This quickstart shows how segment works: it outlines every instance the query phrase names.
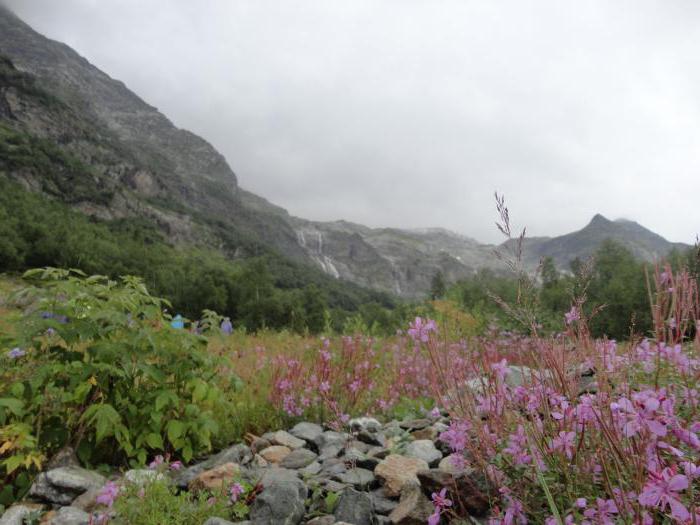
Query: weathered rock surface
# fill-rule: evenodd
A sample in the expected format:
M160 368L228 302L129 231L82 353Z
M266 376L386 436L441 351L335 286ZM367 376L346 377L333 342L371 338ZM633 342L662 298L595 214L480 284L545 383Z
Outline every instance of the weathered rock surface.
M59 508L48 522L48 525L89 525L91 520L90 514L89 514L82 510L72 506L67 506Z
M305 448L301 448L294 450L280 461L280 467L292 469L300 469L306 467L315 461L318 456L317 454L310 450Z
M402 489L399 503L389 516L392 524L399 525L424 525L427 521L429 516L434 512L434 508L430 500L423 493L419 485L412 483L408 483Z
M300 479L277 474L277 477L270 476L268 480L263 479L263 491L256 498L251 508L250 519L256 525L295 525L301 522L305 512L305 501L308 492L306 486Z
M341 495L338 501L334 515L337 522L344 522L356 525L372 525L373 521L373 503L371 498L365 492L361 492L353 489L346 489Z
M291 454L291 449L285 446L277 445L273 445L259 452L259 455L268 462L274 464L278 464L288 456Z
M424 460L417 458L411 458L399 455L392 454L380 462L375 469L374 474L383 481L384 487L387 495L394 497L400 495L403 487L409 483L418 484L417 471L428 469L428 464Z
M405 456L421 459L430 465L436 465L442 458L442 454L435 446L432 440L417 440L408 444L405 452Z
M241 466L235 463L229 462L201 473L189 483L188 488L193 491L204 490L215 492L233 483L239 476L241 472Z
M458 515L464 517L468 515L479 517L486 516L489 510L488 498L476 482L467 473L451 474L439 469L422 470L417 473L423 492L427 497L434 492L438 492L444 487L453 495L452 499L454 504L453 508Z
M79 495L91 489L102 487L106 482L106 478L98 473L78 467L71 466L67 467L61 467L39 474L30 489L29 495L34 498L56 504L63 505L68 505Z

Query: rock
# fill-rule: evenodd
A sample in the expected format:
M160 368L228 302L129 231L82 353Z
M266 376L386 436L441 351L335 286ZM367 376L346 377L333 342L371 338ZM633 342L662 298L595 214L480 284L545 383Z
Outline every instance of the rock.
M237 525L232 522L219 517L210 517L202 524L205 525ZM244 522L247 523L251 523L249 522Z
M378 460L386 459L385 458L392 453L389 449L383 447L372 447L366 454L368 458L375 458Z
M280 467L292 469L300 469L309 465L315 461L318 456L311 450L300 448L301 449L294 450L280 462Z
M98 473L78 467L60 467L37 475L29 491L29 496L42 500L61 505L69 505L79 495L93 488L101 488L106 482L106 478Z
M375 469L374 474L382 480L386 491L387 495L391 497L399 496L403 487L408 483L418 483L418 479L416 475L418 471L427 469L428 465L424 460L416 458L411 458L394 454L391 454L379 463Z
M48 525L89 525L91 521L91 515L82 510L72 506L66 506L58 509L48 522Z
M480 517L486 516L489 511L489 500L477 483L467 473L451 474L439 469L430 469L417 472L417 476L423 492L427 497L435 492L439 492L445 486L453 503L453 509L458 516L465 517L469 515Z
M436 465L442 457L442 453L436 449L436 448L432 440L419 440L411 442L407 445L405 455L409 457L421 459L430 465Z
M260 437L256 437L253 441L250 446L252 454L256 454L259 451L264 449L272 445L270 441L264 438Z
M366 455L356 448L351 448L346 451L343 457L344 461L354 466L374 471L373 470L379 462L379 459L372 457L367 457Z
M434 507L430 500L423 493L419 485L412 483L408 483L402 489L399 503L389 516L392 524L399 525L423 525L427 522L428 518L434 511Z
M326 460L322 463L321 476L332 477L341 474L347 471L347 467L344 461L338 458L331 458Z
M250 519L253 525L295 525L301 522L305 512L305 500L308 493L305 484L300 480L287 474L277 474L261 481L263 485L263 490L256 498L251 507L250 514ZM276 470L284 471L286 469L269 469Z
M553 378L552 372L548 370L537 370L524 366L509 365L505 378L506 384L513 388L541 381L550 380Z
M66 446L53 455L49 461L44 466L44 471L52 470L61 467L81 467L74 449L70 446Z
M102 490L97 488L92 488L87 491L79 496L72 502L71 506L75 507L86 512L92 512L97 505L95 500Z
M360 489L366 488L375 483L376 479L373 473L368 470L360 468L353 468L334 477L337 481L348 484Z
M191 491L208 490L215 492L219 491L220 489L229 485L236 479L240 477L241 469L240 465L230 462L205 471L201 473L189 483L188 487Z
M338 500L334 515L337 522L344 522L356 525L373 525L373 504L371 499L366 493L351 489L345 489Z
M398 505L398 501L388 498L383 487L379 489L374 491L369 494L372 500L375 512L381 515L387 515L391 513L396 507Z
M270 463L276 464L280 462L291 453L291 449L285 446L278 445L274 445L260 451L259 455L264 459Z
M294 426L289 432L292 435L297 438L302 439L310 443L315 443L317 438L323 433L323 428L318 424L307 422L301 422Z
M179 471L174 479L176 485L181 488L186 488L191 480L204 471L226 463L234 463L245 466L252 460L253 456L249 447L244 444L236 444L216 454L201 462Z
M326 431L317 437L315 443L319 451L319 457L320 461L330 458L337 457L345 448L346 444L350 441L351 437L349 435L333 431Z
M299 470L299 472L303 475L315 475L321 472L322 467L320 463L316 461L313 462L307 466Z
M124 475L124 479L128 482L140 486L157 480L159 481L167 479L166 475L155 470L147 469L130 469Z
M304 440L296 437L286 431L280 430L272 434L270 441L275 445L284 446L292 450L303 448L307 444Z
M318 516L306 522L306 525L333 525L337 519L332 515L324 515L322 516Z
M326 480L324 484L326 491L339 493L351 487L349 485L333 480Z
M411 435L415 440L429 440L434 441L438 436L438 432L434 426L430 426L423 429L417 430L412 432Z
M374 418L368 417L360 417L352 419L348 422L352 432L369 431L367 432L375 433L379 432L382 428L381 423Z
M455 462L453 460L453 456L460 457L456 455L450 455L446 457L441 460L438 465L438 469L451 474L456 474L464 471L464 468L459 468L455 466Z
M0 525L23 525L25 522L25 518L30 516L34 512L38 512L38 510L27 505L17 504L10 507L4 512L0 518Z
M412 431L419 430L430 426L432 422L426 418L416 419L406 420L399 423L400 428L405 430Z
M299 475L297 471L283 468L273 467L263 471L259 481L264 486L271 485L280 482L294 482L299 481Z
M268 466L270 464L263 457L258 454L255 454L250 464L251 467L256 468L264 468Z

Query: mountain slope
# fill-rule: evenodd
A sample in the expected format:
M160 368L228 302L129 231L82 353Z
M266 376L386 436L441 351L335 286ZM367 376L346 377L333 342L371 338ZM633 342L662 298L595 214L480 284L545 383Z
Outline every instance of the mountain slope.
M344 281L409 298L424 297L436 272L441 272L449 282L467 277L481 268L504 269L492 252L498 248L443 229L407 230L391 228L370 228L345 221L317 222L291 216L287 211L239 187L238 179L222 155L201 137L175 127L164 115L62 43L45 38L0 5L0 171L28 189L50 195L87 214L105 219L145 218L158 226L171 242L218 249L231 259L273 253L283 259L313 270L314 282L332 283L332 289L341 290ZM588 226L577 232L554 238L527 238L525 244L525 263L534 269L542 257L551 256L560 268L566 269L572 259L589 257L606 237L619 241L641 259L654 260L676 246L632 221L611 221L597 215ZM288 278L286 286L303 286L303 280Z

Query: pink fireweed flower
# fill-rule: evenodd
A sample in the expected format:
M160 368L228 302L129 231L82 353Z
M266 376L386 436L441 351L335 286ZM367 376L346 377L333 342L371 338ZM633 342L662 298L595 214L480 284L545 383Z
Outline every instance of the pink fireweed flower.
M614 525L614 515L618 514L618 509L613 499L604 500L600 498L596 498L596 502L594 507L591 507L584 511L584 516L589 519L594 520L595 524L606 525Z
M443 488L439 493L432 493L431 497L433 504L438 510L442 510L446 508L451 507L453 503L451 500L447 498L447 488Z
M468 436L468 432L471 428L471 424L466 421L452 421L448 429L440 434L439 439L448 445L453 452L461 452L466 448Z
M569 312L565 313L565 321L567 325L570 325L576 321L580 320L580 313L579 309L575 306L572 306Z
M416 317L413 323L412 323L407 331L408 335L416 342L421 342L428 343L430 333L437 333L437 326L434 320L424 320L420 317Z
M522 466L530 464L532 460L532 457L529 453L529 449L527 437L523 426L519 425L516 432L509 435L508 440L508 446L502 450L513 457L514 463L517 466Z
M120 489L118 485L112 481L108 481L102 488L100 492L95 499L96 503L104 505L111 508L118 495Z
M654 507L663 510L668 506L671 510L671 516L679 521L684 522L690 519L690 513L680 500L678 493L683 491L689 487L688 476L677 474L675 468L665 468L659 473L650 473L650 477L639 496L638 500L640 504L649 507Z
M236 503L234 502L238 501L239 497L245 493L245 490L243 486L239 483L234 483L230 488L230 498L231 502Z
M173 470L177 471L181 469L183 467L183 463L180 461L179 460L172 462L170 465L170 469Z
M553 451L560 450L564 452L567 458L571 459L573 456L575 440L576 433L572 431L561 431L557 437L552 440L551 448Z

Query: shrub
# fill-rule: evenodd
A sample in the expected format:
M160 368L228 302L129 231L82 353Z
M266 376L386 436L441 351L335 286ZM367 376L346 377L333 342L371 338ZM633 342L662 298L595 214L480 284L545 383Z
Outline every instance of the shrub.
M166 302L151 296L138 278L128 277L115 281L99 276L86 278L77 271L46 269L29 271L25 276L39 285L26 288L16 298L28 305L18 333L5 337L10 351L1 356L0 387L0 478L13 480L24 470L40 468L43 459L64 445L75 446L80 459L89 464L110 463L143 464L150 455L168 453L188 461L195 455L208 450L219 429L216 414L225 418L228 406L216 379L219 360L207 353L206 338L170 327L163 312Z

